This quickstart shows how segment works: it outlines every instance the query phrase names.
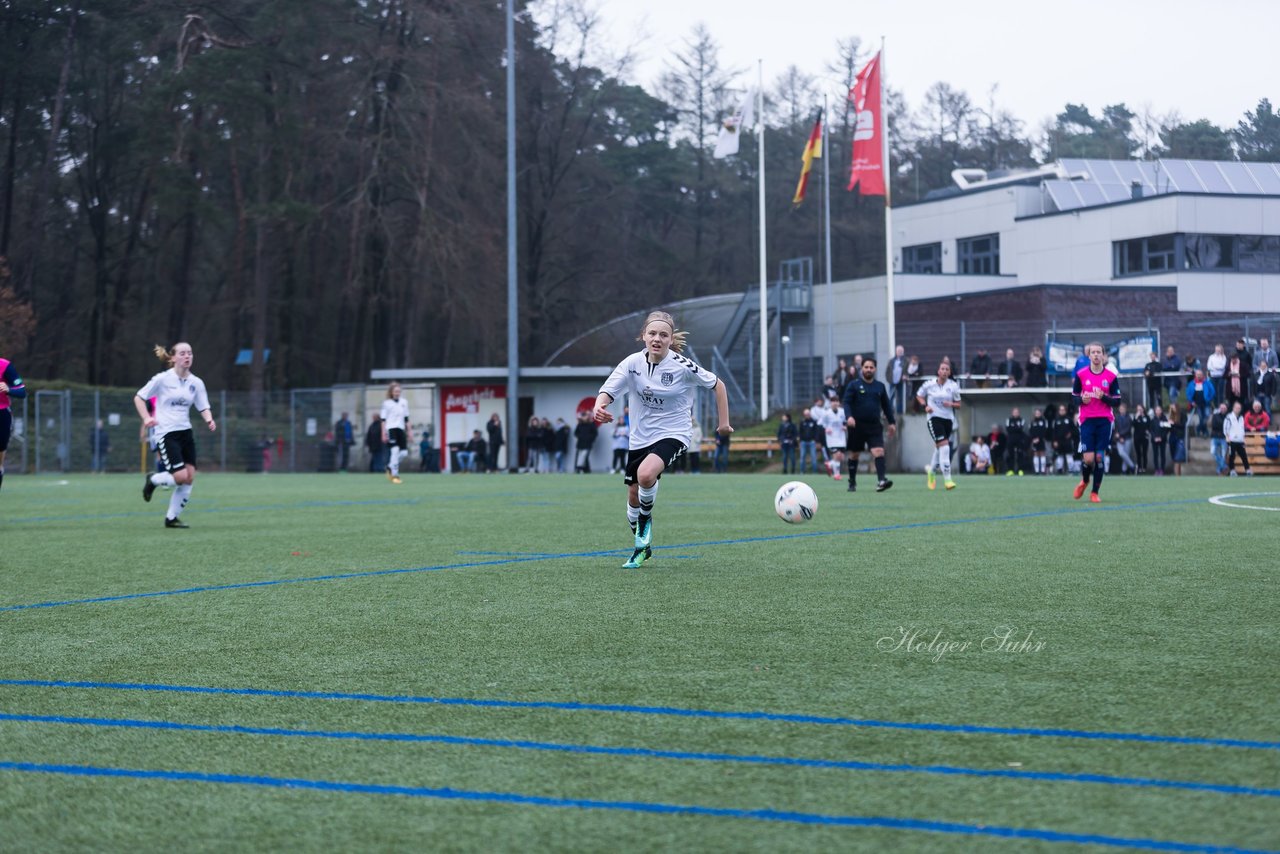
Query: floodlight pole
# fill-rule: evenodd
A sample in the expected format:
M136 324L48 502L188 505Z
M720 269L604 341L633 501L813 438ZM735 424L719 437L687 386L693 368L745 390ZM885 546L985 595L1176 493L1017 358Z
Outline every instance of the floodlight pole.
M516 160L515 131L515 73L514 0L506 0L506 146L507 168L507 300L508 304L507 335L508 364L506 441L507 449L507 469L512 472L518 471L519 457L517 423L519 416L519 358L518 335L519 325L517 275Z

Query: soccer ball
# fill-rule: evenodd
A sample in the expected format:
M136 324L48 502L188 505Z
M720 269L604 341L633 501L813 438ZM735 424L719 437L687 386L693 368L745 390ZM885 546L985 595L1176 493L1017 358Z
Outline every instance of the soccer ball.
M778 516L786 522L794 524L806 522L814 517L818 508L818 499L813 489L804 482L792 481L780 487L775 496L775 509Z

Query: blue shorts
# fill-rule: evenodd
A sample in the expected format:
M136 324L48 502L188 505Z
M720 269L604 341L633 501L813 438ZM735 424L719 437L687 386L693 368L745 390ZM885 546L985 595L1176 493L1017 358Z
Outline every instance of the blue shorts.
M1104 454L1108 451L1112 433L1113 423L1110 419L1099 417L1085 419L1080 425L1080 439L1078 449L1080 453L1089 453Z

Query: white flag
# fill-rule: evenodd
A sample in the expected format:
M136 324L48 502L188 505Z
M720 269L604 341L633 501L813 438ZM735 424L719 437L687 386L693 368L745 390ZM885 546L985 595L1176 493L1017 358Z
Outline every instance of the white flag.
M754 126L754 110L756 94L754 90L748 89L744 94L737 110L731 115L724 119L717 141L713 156L718 160L739 153L739 140L742 132Z

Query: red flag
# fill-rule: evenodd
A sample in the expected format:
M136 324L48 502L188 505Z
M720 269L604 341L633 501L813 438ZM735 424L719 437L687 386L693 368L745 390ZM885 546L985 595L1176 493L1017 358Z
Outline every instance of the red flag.
M802 156L802 169L797 188L793 198L793 205L800 205L804 199L813 159L822 157L822 113L820 109L816 116L814 125Z
M878 53L858 75L848 97L855 107L856 123L852 148L851 169L848 190L853 191L856 185L862 195L886 195L886 186L882 153L882 134L885 130L882 111L882 97L880 67L880 54Z

